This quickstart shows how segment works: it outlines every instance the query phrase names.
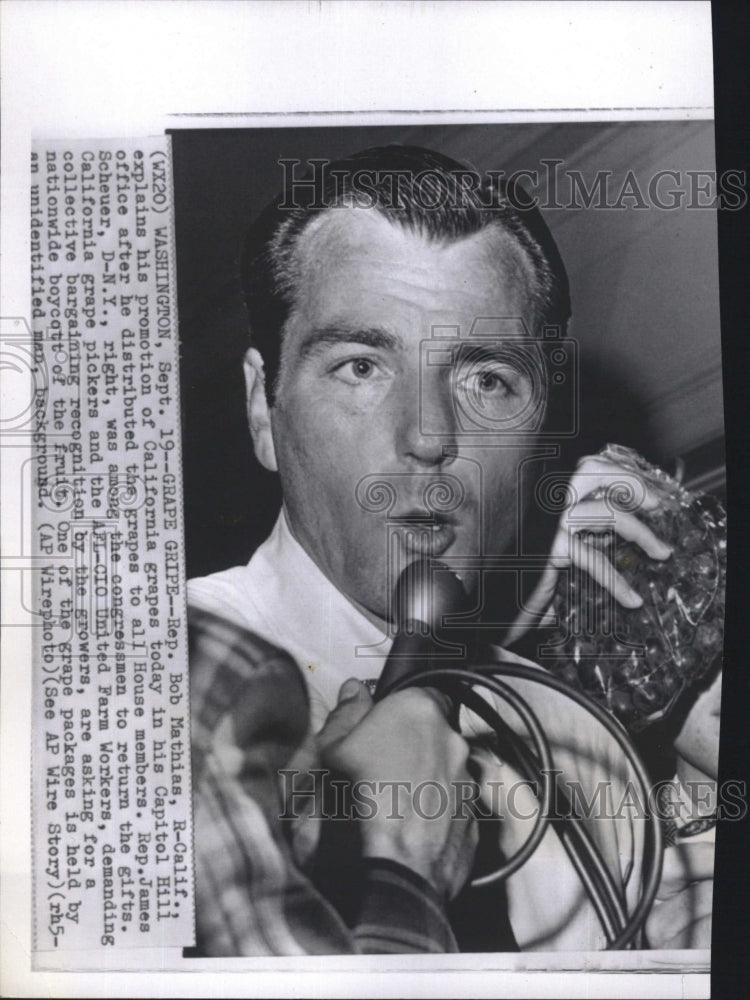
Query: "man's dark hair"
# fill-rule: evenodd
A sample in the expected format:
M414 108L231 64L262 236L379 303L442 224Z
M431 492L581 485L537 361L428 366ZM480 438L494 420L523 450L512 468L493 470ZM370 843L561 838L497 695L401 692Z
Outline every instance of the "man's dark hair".
M372 207L390 220L432 242L453 243L493 226L511 236L527 255L534 278L535 327L556 326L563 335L571 312L567 274L555 243L538 210L521 186L507 183L498 172L482 174L436 152L413 146L390 145L372 148L335 162L313 161L306 176L294 181L266 208L248 231L241 262L241 277L253 343L264 359L269 401L273 405L279 370L283 328L294 306L296 292L294 259L299 237L316 216L335 207L351 206Z

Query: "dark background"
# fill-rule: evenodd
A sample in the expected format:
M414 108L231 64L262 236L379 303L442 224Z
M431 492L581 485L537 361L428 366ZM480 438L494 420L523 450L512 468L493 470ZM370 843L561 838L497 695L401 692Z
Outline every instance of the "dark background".
M747 206L739 213L719 213L720 286L727 457L728 556L724 654L726 667L723 681L719 779L749 782L750 775L750 672L748 668L748 628L750 545L748 502L750 495L750 357L748 336L750 255L748 240L750 213ZM750 970L748 960L750 880L750 824L747 817L741 822L718 824L717 833L711 979L711 997L734 998L750 996ZM714 69L717 169L748 169L750 165L750 75L748 63L750 48L750 4L714 3L712 9L714 40Z

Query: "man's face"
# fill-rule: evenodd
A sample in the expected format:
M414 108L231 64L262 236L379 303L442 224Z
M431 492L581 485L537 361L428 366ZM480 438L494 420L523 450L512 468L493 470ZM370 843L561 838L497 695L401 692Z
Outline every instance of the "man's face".
M457 557L504 553L516 534L521 464L533 445L533 437L517 416L541 390L528 369L500 337L468 340L476 318L521 317L531 329L530 268L523 252L500 231L492 228L453 244L430 243L368 209L342 208L320 215L302 235L297 249L298 277L295 306L284 331L279 383L270 423L289 524L298 541L337 588L377 617L387 618L389 599L400 569L422 553L450 563ZM437 328L453 328L458 336L441 363L426 363L425 343ZM504 433L467 436L457 418L457 399ZM447 504L441 486L454 494Z

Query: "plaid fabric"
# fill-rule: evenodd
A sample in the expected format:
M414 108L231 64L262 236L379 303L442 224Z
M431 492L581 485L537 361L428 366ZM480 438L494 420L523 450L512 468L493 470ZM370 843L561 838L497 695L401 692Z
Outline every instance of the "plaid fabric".
M294 825L279 820L283 810L278 772L303 750L306 762L315 767L314 741L309 735L309 702L303 674L289 655L241 627L213 614L191 608L189 613L196 895L197 952L202 955L229 956L413 952L444 952L457 950L442 903L429 884L410 870L384 859L366 860L359 911L350 929L330 902L317 890L295 860Z

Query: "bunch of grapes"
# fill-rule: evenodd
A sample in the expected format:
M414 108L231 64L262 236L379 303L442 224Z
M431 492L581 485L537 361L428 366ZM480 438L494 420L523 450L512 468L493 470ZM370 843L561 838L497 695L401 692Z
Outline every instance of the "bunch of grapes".
M620 574L643 599L643 607L631 610L620 606L609 593L578 568L560 576L553 606L559 626L548 650L555 656L547 665L557 676L595 699L634 733L668 714L682 692L706 675L722 652L726 563L726 517L720 502L711 496L688 492L667 475L630 450L611 446L603 454L629 464L661 501L657 511L637 513L659 538L672 547L673 555L664 562L651 559L639 547L612 534L592 534L586 542L603 550Z

